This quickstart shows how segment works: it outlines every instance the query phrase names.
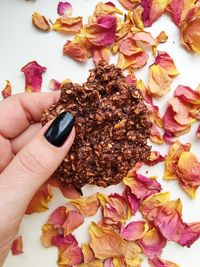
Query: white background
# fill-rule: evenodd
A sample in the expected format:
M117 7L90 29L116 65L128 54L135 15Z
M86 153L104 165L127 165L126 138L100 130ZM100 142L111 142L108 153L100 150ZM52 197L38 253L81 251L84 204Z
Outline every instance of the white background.
M62 34L54 32L44 33L38 31L31 25L31 16L34 11L37 11L54 21L57 17L56 11L58 0L38 0L34 1L16 0L0 0L0 88L2 89L5 85L5 80L10 80L12 84L14 93L20 92L24 92L24 80L23 75L20 71L21 67L30 61L37 60L39 64L48 68L43 77L43 82L42 91L48 91L48 83L51 78L55 78L61 81L68 78L75 82L81 83L85 80L88 74L88 69L94 65L90 59L86 64L78 64L71 59L62 55L62 48L68 37ZM52 248L46 249L41 246L40 241L41 227L46 221L50 212L58 206L67 202L58 191L54 190L55 194L54 200L50 204L50 208L48 212L24 217L19 234L23 235L24 254L20 256L9 255L4 267L34 267L38 266L47 267L56 267L57 252L56 248ZM178 84L188 85L195 89L198 85L200 81L199 66L200 68L200 57L188 52L181 47L179 39L179 31L166 15L160 19L149 29L155 37L161 30L165 30L170 37L167 43L160 45L159 49L168 52L172 56L176 63L180 74L174 81L172 85L172 92L158 101L162 114L166 106L167 100ZM200 221L200 190L197 194L196 200L191 200L178 186L176 181L171 181L167 182L162 180L163 172L163 164L160 164L155 167L149 169L148 175L158 175L158 180L162 184L164 191L171 191L171 200L180 197L183 203L183 217L186 222ZM190 249L181 247L171 241L164 249L162 256L165 259L171 260L183 267L199 267L200 257L200 239ZM87 16L91 15L98 0L71 0L74 9L73 16L79 15L84 16L86 22ZM195 152L200 160L199 149L200 141L195 138L195 134L198 124L194 124L190 133L180 138L181 142L191 142L193 145L191 151ZM104 189L88 185L83 188L84 195L89 195L98 191L110 193L113 192L122 192L122 187L119 185ZM91 220L96 220L98 217L86 219L84 224L75 233L77 238L80 243L88 240L88 226ZM135 72L137 77L147 81L148 75L148 66L154 61L151 57L146 67L143 70ZM167 150L167 145L157 146L153 145L153 149L161 151L164 155ZM148 266L145 259L142 267ZM119 2L112 0L120 8ZM147 168L143 169L144 173ZM111 61L115 62L115 58ZM1 212L0 216L4 216Z

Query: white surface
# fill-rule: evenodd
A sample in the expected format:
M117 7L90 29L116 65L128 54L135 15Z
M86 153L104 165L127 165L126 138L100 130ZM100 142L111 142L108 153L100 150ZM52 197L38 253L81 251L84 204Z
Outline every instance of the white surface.
M44 33L37 31L31 24L31 16L34 11L38 11L53 20L57 18L56 9L58 0L39 0L35 1L15 0L0 0L0 34L1 38L0 43L0 88L5 87L5 80L9 79L12 84L14 93L21 92L24 90L24 78L20 71L21 67L30 61L37 60L42 66L46 66L47 70L43 77L43 91L48 91L48 83L51 78L55 78L61 81L68 78L75 82L81 83L86 79L88 69L93 65L91 60L86 64L78 64L69 58L62 55L62 47L68 37L64 35L54 32ZM45 249L40 244L40 230L43 223L45 223L51 211L66 201L55 189L55 195L54 199L50 204L50 210L47 212L24 217L19 233L23 235L24 253L20 256L9 255L4 267L34 267L38 266L47 267L56 267L57 252L55 248ZM149 29L155 37L161 30L165 30L169 36L168 43L160 45L159 49L169 52L174 59L181 74L173 81L172 90L179 84L188 85L195 89L198 85L200 80L199 77L200 57L194 54L190 54L180 46L179 37L179 31L166 15L159 20ZM163 172L163 164L159 164L153 168L149 168L149 175L158 175L158 179L165 191L171 191L171 199L180 197L183 203L183 217L186 222L200 221L200 190L197 194L196 200L192 200L178 187L177 182L173 181L167 182L162 180ZM199 267L200 257L200 239L190 249L181 247L172 242L168 243L161 257L174 261L182 267ZM96 4L100 0L71 0L74 10L74 15L83 15L86 19L88 15L91 15ZM184 142L190 142L193 144L192 149L200 159L199 150L200 141L195 139L195 132L198 124L194 124L189 134L183 136L179 139ZM122 191L121 186L114 186L104 189L91 186L83 189L85 195L89 195L95 192L100 191L109 193ZM96 218L89 218L76 232L76 236L80 243L84 241L88 240L88 223ZM136 73L138 78L142 78L147 81L148 66L152 63L150 60L147 66L142 70ZM163 112L166 106L166 101L172 92L157 102ZM152 146L165 154L167 146L154 146ZM142 267L147 267L148 265L145 260ZM117 0L112 1L121 7Z

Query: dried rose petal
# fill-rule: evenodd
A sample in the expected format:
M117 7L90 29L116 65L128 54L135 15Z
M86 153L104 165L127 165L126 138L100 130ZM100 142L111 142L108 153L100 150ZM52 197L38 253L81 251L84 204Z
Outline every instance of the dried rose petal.
M54 79L51 79L49 82L49 87L51 91L55 91L60 90L61 84L60 82Z
M175 142L175 143L170 146L167 156L166 155L165 168L164 179L166 180L177 179L177 168L180 156L184 152L190 151L191 146L189 143L184 145L182 144L178 141Z
M161 43L165 43L168 39L168 36L165 31L161 31L160 33L156 38L156 42L157 44Z
M9 80L6 81L6 85L5 88L1 91L3 92L1 92L4 99L12 95L12 89L11 84Z
M41 91L42 79L42 74L46 71L46 67L43 67L39 65L36 61L32 61L25 65L21 70L24 73L25 77L25 84L26 82L25 88L26 92L39 92Z
M160 16L162 16L164 12L170 1L171 0L162 0L164 1L156 0L141 0L141 4L144 10L142 16L142 17L145 27L151 26L153 22L157 20Z
M200 138L200 125L199 125L196 132L196 137L199 138Z
M88 244L83 243L82 246L82 254L83 252L84 263L88 263L93 260L95 259L93 250L91 248Z
M136 43L138 46L147 48L150 47L150 48L156 46L156 41L152 36L150 32L142 31L134 33L133 38L136 42Z
M59 253L58 258L58 266L72 266L77 265L83 262L83 256L81 248L78 246L78 242L76 240L72 235L68 235L68 236L63 238L63 237L57 240L56 245L58 248Z
M138 210L139 206L139 201L134 194L133 195L129 187L127 185L124 190L123 195L127 202L129 206L128 213L128 218L135 215Z
M143 200L149 196L156 193L161 191L161 186L155 179L151 179L144 176L143 175L132 172L128 172L130 173L123 179L124 184L128 186L131 190L131 191L139 200Z
M51 177L48 181L48 183L52 186L57 188L60 189L60 190L64 197L71 199L75 199L80 197L80 192L79 192L72 186L66 186L68 187L63 186L63 185L60 180L52 178Z
M136 222L132 222L125 226L122 226L120 233L123 238L128 241L133 241L137 240L141 238L145 235L148 230L148 224L146 222L142 221L134 221Z
M120 235L111 228L109 227L102 227L97 224L93 222L92 222L89 229L90 239L91 237L90 246L94 252L95 257L102 260L113 257L117 257L124 256L127 261L132 260L130 259L138 260L138 255L140 251L139 247L135 244L134 243L125 241Z
M181 34L181 41L184 46L189 50L192 50L197 53L200 54L200 16L199 7L194 7L196 8L191 9L187 15L186 19L181 23L181 28L180 26Z
M23 249L22 236L19 236L18 238L13 241L11 249L13 255L19 255L23 253Z
M112 2L109 2L105 3L101 2L96 5L95 10L93 14L94 17L97 17L101 15L112 15L116 13L117 14L123 14L123 12L117 8L115 6Z
M83 224L84 220L84 218L82 214L78 211L74 210L68 210L66 213L66 219L63 225L62 225L64 232L64 236L66 236L68 235L76 229L82 224Z
M61 16L66 16L66 17L71 15L72 13L72 5L68 2L59 2L57 8L57 13Z
M96 46L108 46L113 44L114 43L115 35L117 27L117 20L115 16L109 15L101 15L97 17L94 23L90 23L84 27L82 31L85 36L89 41L91 43Z
M119 1L124 7L125 8L128 10L132 11L139 5L140 5L141 0L119 0Z
M40 14L36 12L35 11L32 15L32 23L37 29L47 32L49 32L51 29L49 21L43 16Z
M166 157L161 155L160 152L156 151L151 151L150 157L149 157L148 161L145 162L145 164L149 166L153 166L161 162L165 161L165 159Z
M150 259L148 261L150 265L150 267L180 267L180 266L170 261L164 260L158 257L154 257L156 258Z
M102 266L107 267L114 267L113 260L112 258L109 258L104 261L104 265Z
M157 51L157 55L155 60L155 64L161 65L160 66L164 69L165 69L168 75L172 77L177 75L180 73L177 70L176 66L173 60L167 52L159 51Z
M84 216L92 216L96 214L99 207L99 201L96 194L93 195L88 197L83 197L72 200L70 203L76 207Z
M185 103L188 104L200 105L200 93L197 91L192 90L191 88L187 86L180 85L175 89L174 96L176 97Z
M133 37L134 36L128 36L128 37L121 40L119 44L119 51L125 56L131 56L138 53L143 51L143 49L139 47L136 43L136 42Z
M42 227L42 231L41 242L43 246L49 248L47 247L51 247L53 244L53 239L58 235L59 235L58 229L55 228L54 225L50 224L44 224Z
M33 197L26 210L26 214L31 214L35 212L40 213L38 212L43 212L47 210L48 210L48 202L50 202L52 200L53 196L53 194L51 190L51 186L45 183L45 184L41 186L41 187L36 193Z
M52 25L52 29L56 31L61 32L68 34L78 33L83 26L82 21L82 17L60 17L62 18L58 18L54 24Z
M135 69L141 68L146 64L149 57L147 53L143 51L136 53L131 56L126 56L121 53L119 53L118 61L117 63L117 67L122 68L120 69L125 69L129 67L133 67Z
M55 229L56 228L62 227L62 226L66 220L66 212L67 210L65 206L61 206L57 208L50 214L48 221L48 224L54 225Z
M102 261L98 260L95 260L95 259L87 263L83 263L78 265L75 266L77 267L103 267L104 265Z
M99 193L98 196L98 198L103 209L102 210L103 218L103 222L106 224L114 226L119 226L124 223L125 223L128 217L128 206L125 199L123 197L116 193L111 195L107 197L107 196L101 193Z
M137 240L137 244L139 244L143 250L143 253L150 258L152 258L161 254L162 253L162 249L166 246L167 241L155 227L151 227L145 234L141 239Z
M93 60L95 65L97 65L102 61L108 63L109 63L110 59L110 57L111 51L109 47L99 47L101 48L94 49L93 54Z
M185 228L179 241L178 242L180 245L190 247L198 238L199 240L200 234L200 222L195 222L193 223L185 224Z
M158 129L158 127L154 124L152 124L150 135L150 138L151 142L158 144L163 144L164 142L163 138L161 134Z
M170 86L172 82L172 80L169 76L166 70L159 65L155 64L154 64L150 66L149 80L148 85L149 91L153 96L160 97L164 95L169 91L170 91Z

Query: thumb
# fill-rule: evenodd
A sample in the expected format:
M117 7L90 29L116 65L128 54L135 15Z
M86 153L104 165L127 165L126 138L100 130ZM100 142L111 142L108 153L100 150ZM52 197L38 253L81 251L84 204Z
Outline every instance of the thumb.
M73 127L74 123L74 117L69 113L63 112L52 122L47 123L41 130L27 145L23 147L0 176L0 195L5 195L4 201L8 202L3 204L10 207L10 208L15 207L14 212L16 216L23 215L25 210L31 199L40 186L50 177L64 159L74 140L75 135L75 131Z

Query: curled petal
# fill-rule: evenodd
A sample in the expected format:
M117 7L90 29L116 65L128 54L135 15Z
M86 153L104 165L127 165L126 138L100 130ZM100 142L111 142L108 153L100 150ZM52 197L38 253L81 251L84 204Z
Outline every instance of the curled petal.
M159 65L155 64L152 64L150 68L149 80L148 85L150 93L154 96L159 97L163 96L165 94L169 91L170 91L170 86L172 82L172 80L169 76L166 70Z
M144 10L142 16L142 17L145 27L151 26L153 22L157 20L160 16L162 16L164 12L170 1L171 0L166 0L162 1L158 0L141 0L141 4Z
M42 31L49 32L51 29L49 21L43 16L40 14L36 12L32 14L32 24L38 29Z
M144 254L150 258L152 258L155 256L161 255L162 251L162 250L166 245L167 241L155 227L151 227L144 235L142 238L137 241L137 242L141 247L143 251Z
M57 8L57 13L61 16L66 16L66 17L71 15L72 13L72 5L68 2L59 2Z
M66 219L63 225L62 225L64 232L64 236L66 236L68 235L76 229L82 224L83 224L84 220L84 218L82 214L78 211L74 210L70 210L66 212Z
M131 191L139 200L143 200L149 196L156 193L161 191L161 186L155 179L151 179L144 176L140 174L136 174L130 173L123 179L124 184L128 186L131 190Z
M104 62L109 63L110 59L110 57L111 51L109 47L99 47L101 48L94 49L93 54L93 60L95 65L97 65L101 62L103 61Z
M198 238L199 240L200 234L200 222L195 222L193 223L185 224L185 228L179 241L178 242L180 245L190 247Z
M24 73L25 77L25 84L26 82L25 88L26 92L39 92L41 91L42 79L42 74L46 71L46 67L43 67L39 65L36 61L32 61L25 65L21 70Z
M161 66L162 68L166 70L168 75L172 77L177 75L180 73L177 70L176 66L173 60L167 52L159 51L157 51L157 55L155 60L155 64L157 64Z
M94 15L96 17L100 16L101 15L112 15L116 13L117 14L123 14L123 12L117 8L115 6L113 3L109 2L105 3L101 2L97 4L95 8Z
M12 244L11 249L13 255L19 255L23 253L23 249L22 236L19 236L18 238L14 240Z
M142 0L119 0L119 1L124 7L125 8L130 11L133 11L136 7L140 5L141 1Z
M60 17L62 18L58 18L54 24L52 25L52 29L56 31L61 32L68 34L78 33L83 26L82 21L82 17Z
M111 228L109 227L102 227L93 222L90 226L89 231L90 236L91 240L90 242L90 246L93 250L96 258L103 260L114 257L119 257L123 256L128 260L131 256L135 258L135 260L138 256L138 253L140 253L140 249L139 248L136 244L129 242L125 241L120 235Z
M165 159L166 157L161 155L160 152L156 151L151 151L150 157L149 157L147 162L144 163L149 166L153 166L161 162L165 161Z
M161 134L158 129L158 127L154 124L152 124L150 135L150 138L151 142L158 144L163 144L164 142L163 138Z
M53 246L53 239L58 235L59 235L58 229L55 228L53 224L44 224L42 227L42 231L41 242L43 246L48 248L49 247Z
M200 93L197 91L192 90L191 88L187 86L179 85L176 89L174 93L175 98L176 97L185 103L188 104L200 105Z
M40 213L38 212L43 212L47 210L48 210L48 203L52 200L53 196L52 189L51 191L51 186L47 184L44 184L36 193L33 197L26 210L26 214L31 214L35 212Z
M3 92L1 92L4 99L12 95L12 89L10 81L7 80L6 82L6 86L5 87L2 91Z
M148 58L149 58L147 53L143 51L142 51L130 56L126 56L121 53L119 53L118 61L117 63L117 67L124 69L125 69L131 66L132 67L135 69L142 68L147 62Z
M88 197L83 197L72 200L70 203L76 207L84 216L91 216L95 215L99 207L99 201L96 194L93 195Z
M126 240L130 241L134 241L139 239L141 238L145 235L148 230L148 224L146 222L142 221L134 221L136 222L132 222L127 225L122 227L120 233L122 237Z
M129 207L128 212L128 218L135 215L138 210L139 206L139 201L134 194L133 195L129 187L127 185L123 193L123 195L127 202Z
M49 87L51 91L55 91L60 90L61 84L60 82L54 79L51 79L49 82Z
M83 262L83 257L81 248L79 247L77 242L75 238L72 238L74 237L70 235L64 238L63 237L58 240L56 246L57 244L58 250L58 265L61 266L72 266L80 264Z
M165 31L161 31L160 33L156 38L156 42L157 44L161 43L165 43L168 39L168 36Z
M170 261L164 260L158 257L154 257L153 259L149 259L148 261L150 265L150 267L180 267L180 266Z
M179 159L182 153L185 152L190 151L191 145L190 143L184 145L182 144L178 141L175 142L175 143L170 146L166 159L165 164L165 168L164 179L166 180L177 179L177 171Z
M103 208L102 212L103 214L103 222L106 224L112 225L116 225L116 226L120 225L126 221L128 217L128 206L124 198L118 194L113 194L107 197L107 196L101 193L99 193L98 196L99 201Z
M90 23L83 28L83 32L88 40L94 45L99 46L108 46L113 44L115 39L115 35L117 27L117 20L115 16L109 15L101 15L99 16L98 16L94 23Z
M197 53L200 54L200 16L199 7L195 7L189 11L186 18L181 24L181 41L185 46L188 50L192 50Z
M82 246L82 254L83 252L84 263L88 263L93 260L95 259L93 250L91 248L88 244L83 243Z

